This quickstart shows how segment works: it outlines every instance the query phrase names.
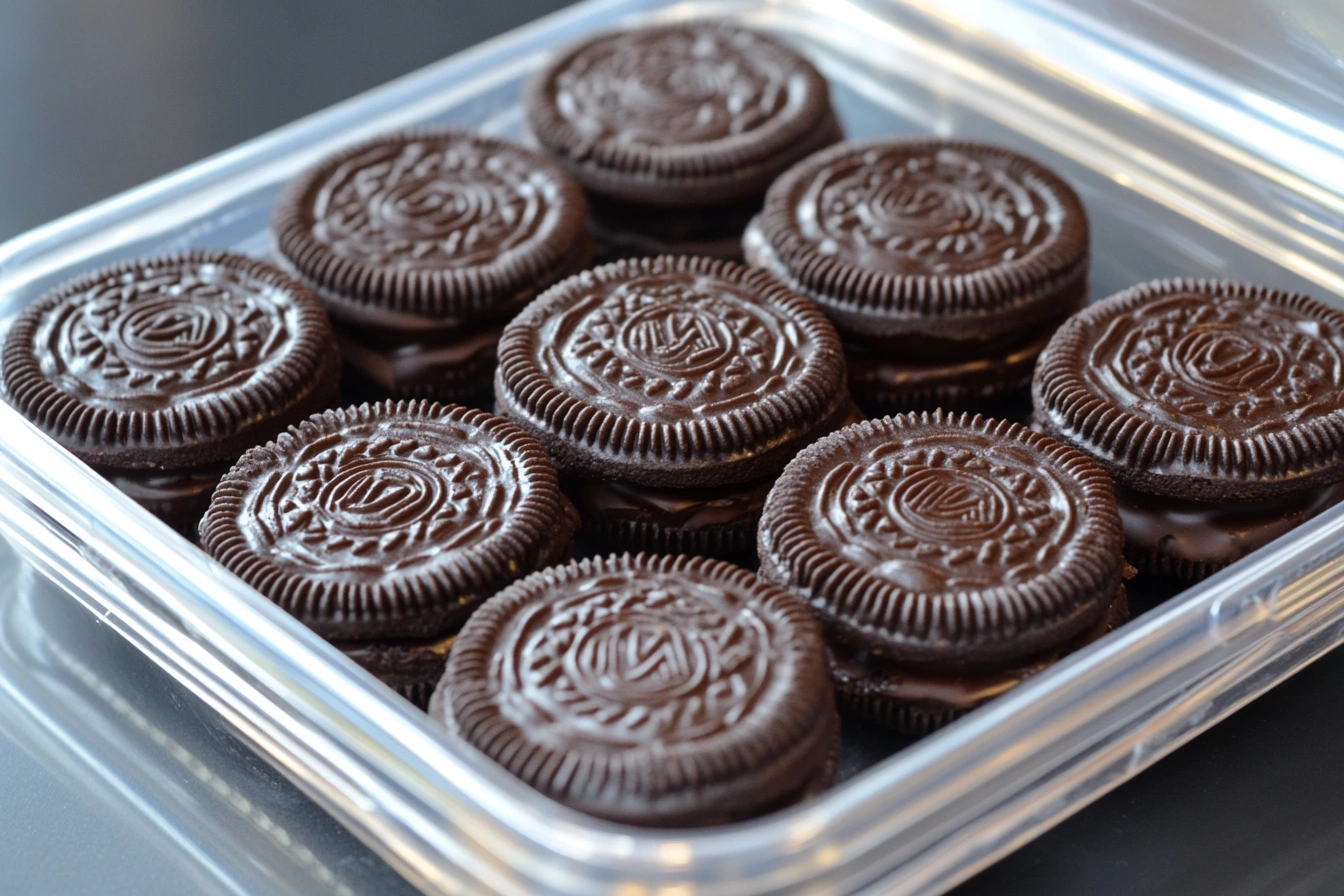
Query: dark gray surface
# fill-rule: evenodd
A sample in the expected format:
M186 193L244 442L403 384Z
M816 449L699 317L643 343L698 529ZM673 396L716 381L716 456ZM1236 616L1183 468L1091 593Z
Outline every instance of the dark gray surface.
M0 238L4 238L325 106L563 5L555 0L493 2L261 0L8 0L0 3ZM1344 892L1344 724L1337 709L1344 701L1344 653L1325 660L964 887L959 894L1295 894ZM180 831L231 830L228 803L211 804L212 785L141 738L142 754L122 764L130 771L110 782L98 757L135 726L124 718L107 720L101 741L56 736L33 726L34 705L13 689L0 696L0 893L151 893L278 892L259 860L233 868L219 838L204 852ZM284 816L343 872L351 892L404 893L393 874L270 771L221 734L217 723L136 656L122 656L132 695L148 692L184 709L176 742L199 742L207 755L254 788L254 804ZM299 874L289 879L298 893L313 882ZM154 775L135 784L137 762Z

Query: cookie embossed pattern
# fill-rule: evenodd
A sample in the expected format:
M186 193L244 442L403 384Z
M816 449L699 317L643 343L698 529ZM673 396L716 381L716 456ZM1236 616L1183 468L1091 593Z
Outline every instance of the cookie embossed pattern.
M528 83L525 98L529 126L540 142L589 189L618 200L672 208L719 206L759 196L777 174L812 150L835 140L838 132L824 79L803 56L764 34L723 21L709 20L612 32L590 38L560 54Z
M1344 314L1300 294L1222 281L1166 280L1142 284L1096 304L1063 325L1043 352L1033 388L1037 419L1044 430L1069 441L1094 457L1117 480L1130 560L1142 570L1185 581L1197 581L1234 562L1344 498Z
M441 129L406 132L366 141L327 158L292 182L277 204L272 221L278 255L318 292L335 322L350 372L346 388L352 397L426 397L480 402L493 374L496 342L504 322L541 290L588 264L592 249L584 226L588 206L579 185L549 160L516 144L462 131Z
M72 280L26 308L8 332L4 347L4 380L8 401L64 446L177 529L191 532L221 475L239 454L334 400L340 365L327 320L314 295L270 265L227 252L197 252L118 265Z
M507 327L501 342L496 390L501 410L543 441L561 469L597 475L616 474L651 486L723 485L767 472L779 455L803 446L817 423L847 408L843 365L835 332L812 306L764 275L729 263L683 257L620 262L588 271L557 286L529 307Z
M538 445L507 422L481 412L420 402L365 406L318 415L271 443L248 452L221 483L202 526L202 546L215 558L323 636L341 639L438 637L453 631L484 598L527 571L563 557L568 548L568 505L555 487L554 473Z
M594 815L642 825L679 826L724 823L790 804L826 786L835 774L839 732L819 628L806 609L779 589L727 564L702 558L626 556L584 561L534 574L489 600L463 628L429 712L541 792Z
M941 726L1035 674L1063 655L1106 634L1129 617L1123 579L1121 524L1112 486L1102 469L1078 451L1012 422L939 413L896 417L849 426L803 450L786 469L767 500L759 535L762 576L788 588L815 609L826 628L833 675L841 705L884 725L915 734Z
M874 149L858 155L847 154L819 171L797 200L796 217L799 232L823 254L843 262L904 275L962 273L983 263L1007 263L1027 257L1058 238L1063 212L1058 196L1007 165L995 165L954 145L917 152L884 152Z
M279 250L340 311L348 305L384 305L401 312L464 318L497 310L497 304L538 279L552 277L570 261L574 230L580 231L586 207L576 185L536 153L507 142L456 131L423 131L378 138L336 154L294 182L278 203L273 225Z
M547 292L508 325L501 340L496 395L498 409L545 445L582 514L585 527L599 549L703 554L749 562L759 513L772 477L800 447L842 424L855 410L848 394L839 341L834 329L814 306L767 275L732 263L704 258L664 256L609 264L568 279Z
M853 396L870 416L938 408L985 411L993 416L1018 416L1024 404L1035 361L1056 325L1085 301L1090 235L1085 210L1073 189L1047 167L1004 147L966 141L886 138L838 144L802 160L771 185L764 208L743 234L744 254L749 263L768 270L817 302L843 335Z

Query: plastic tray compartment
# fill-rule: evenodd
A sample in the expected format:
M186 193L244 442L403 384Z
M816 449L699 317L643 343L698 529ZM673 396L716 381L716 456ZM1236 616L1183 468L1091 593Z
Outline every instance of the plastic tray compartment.
M695 832L657 832L600 823L545 800L473 752L450 744L428 720L50 442L9 407L0 403L0 529L29 559L225 716L245 739L426 893L680 894L849 893L880 885L885 893L943 890L1104 792L1344 639L1344 507L1328 513L936 735L891 755L858 757L873 764L816 800L753 822ZM784 37L807 51L827 74L849 135L934 134L988 139L1011 145L1056 167L1080 189L1094 225L1094 297L1150 277L1179 274L1231 277L1302 289L1339 304L1344 270L1339 134L1220 81L1199 65L1130 39L1066 6L1020 0L936 3L932 0L764 0L732 3L593 0L0 247L0 324L45 289L79 272L117 259L196 247L229 247L265 257L271 251L266 220L279 189L299 169L344 144L387 130L422 123L453 123L520 138L519 85L550 49L586 32L639 18L728 14Z

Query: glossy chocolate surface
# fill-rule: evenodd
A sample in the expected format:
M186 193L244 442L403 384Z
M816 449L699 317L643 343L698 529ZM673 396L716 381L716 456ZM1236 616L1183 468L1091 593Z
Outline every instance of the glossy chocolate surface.
M1311 489L1299 494L1253 502L1238 501L1202 502L1148 495L1123 487L1117 487L1117 500L1124 527L1127 549L1137 566L1153 565L1151 558L1169 558L1193 568L1201 567L1211 571L1226 566L1268 543L1344 499L1344 483L1325 488Z
M803 596L834 631L857 648L878 651L905 665L997 665L1028 656L1066 641L1096 621L1120 585L1122 536L1112 485L1101 469L1078 451L1009 422L936 413L885 418L848 427L806 448L790 463L769 496L760 526L761 574Z
M902 667L878 654L853 650L841 641L828 641L828 651L837 688L847 698L860 701L882 700L904 705L932 716L964 714L1013 688L1073 652L1089 645L1127 622L1130 614L1124 587L1095 623L1072 640L1015 664L995 669L929 670Z
M1141 492L1204 500L1259 500L1334 484L1344 476L1344 315L1305 296L1244 284L1186 280L1147 282L1095 304L1062 325L1041 357L1033 389L1037 419L1046 431L1061 435L1101 461L1118 481Z
M268 445L249 451L219 486L202 526L202 546L238 575L321 634L334 638L430 637L452 631L483 598L551 559L558 541L566 547L576 522L540 446L502 419L451 405L390 402L322 414Z
M361 306L425 316L469 319L496 314L516 303L520 289L536 291L569 267L577 245L585 241L586 202L578 185L540 154L508 142L454 130L424 130L377 138L330 157L297 179L278 202L273 224L279 251L333 306L336 316L358 314Z
M835 715L820 629L805 608L779 589L729 565L701 558L627 557L577 563L533 575L492 599L470 619L457 640L432 710L482 751L536 788L583 811L627 822L658 825L696 824L754 814L800 791L832 758Z
M704 207L761 195L772 178L802 156L834 139L837 132L825 81L803 57L767 36L724 21L705 20L624 30L594 36L560 54L530 82L524 98L529 126L542 144L566 164L590 191L620 199L662 206Z
M581 513L605 520L626 519L650 520L664 527L691 528L730 524L760 513L773 482L769 479L738 485L730 485L704 489L655 488L608 480L582 479L570 484L569 490L575 497Z
M228 460L295 421L297 412L312 413L317 395L332 392L339 369L330 326L314 295L273 267L237 254L193 253L119 265L70 282L27 307L6 336L3 377L10 402L80 458L98 466L125 469L191 467Z
M934 140L883 139L841 144L807 158L772 185L757 224L761 238L787 276L818 301L845 333L878 339L921 334L955 342L993 339L1069 313L1082 299L1088 259L1088 223L1081 204L1072 189L1044 166L1008 150L984 144Z
M612 263L566 280L542 296L506 327L500 342L496 392L499 410L540 439L563 472L572 475L612 478L652 486L701 487L746 481L770 474L810 438L818 424L850 408L839 336L815 307L762 272L718 260L668 257Z
M121 470L109 468L97 468L97 472L117 488L175 529L194 541L198 537L197 526L208 506L212 495L219 482L232 466L232 462L224 462L202 467L173 470Z

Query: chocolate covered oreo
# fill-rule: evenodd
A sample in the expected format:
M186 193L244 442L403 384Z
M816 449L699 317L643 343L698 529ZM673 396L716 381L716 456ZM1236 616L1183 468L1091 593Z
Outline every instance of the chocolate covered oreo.
M269 265L227 252L195 252L113 266L64 284L30 305L17 318L4 341L4 387L11 404L66 448L179 531L192 532L218 480L241 453L335 401L340 362L326 315L310 290Z
M472 745L541 792L583 812L626 823L668 827L704 826L747 818L789 805L825 787L834 776L839 732L820 629L804 606L776 587L726 563L701 558L626 556L580 562L531 575L488 601L463 628L430 707L431 714Z
M1145 283L1095 304L1060 327L1040 359L1033 388L1037 425L1094 457L1117 481L1130 559L1140 569L1194 581L1221 569L1344 497L1344 321L1344 315L1303 295L1238 283L1178 279Z
M412 697L424 698L441 671L445 641L481 602L520 576L568 558L577 520L540 445L506 421L480 411L419 401L368 405L316 415L271 442L246 453L219 485L201 527L201 546L240 578ZM410 683L397 679L416 663L425 675Z
M500 346L496 391L498 410L538 439L554 460L585 517L585 525L614 547L730 555L750 550L767 483L802 446L845 422L853 413L838 336L816 307L762 272L710 258L661 258L615 262L564 281L539 298L506 327Z
M804 57L768 36L725 21L704 20L602 33L565 49L530 80L523 95L527 122L536 139L594 195L593 231L605 240L608 253L646 254L724 252L736 257L741 230L772 180L796 161L841 137L824 79Z
M931 409L1001 409L1009 398L1025 398L1035 360L1056 325L1085 301L1089 251L1088 221L1078 196L1060 177L1034 161L1002 147L961 141L891 138L843 144L821 151L793 167L771 186L762 212L743 237L748 262L771 271L797 290L814 299L835 323L845 341L854 397L870 414Z
M584 225L588 207L580 187L556 165L536 153L508 142L456 130L428 130L397 134L362 143L326 159L294 181L276 206L273 222L278 253L319 294L334 320L356 394L478 401L489 393L498 336L504 322L546 287L588 264L592 247Z
M759 533L761 575L806 600L825 625L840 704L880 723L919 733L946 723L1040 670L1064 653L1100 636L1125 615L1121 525L1111 482L1103 470L1080 451L1011 422L936 413L893 417L849 426L803 450L788 466L768 497Z

